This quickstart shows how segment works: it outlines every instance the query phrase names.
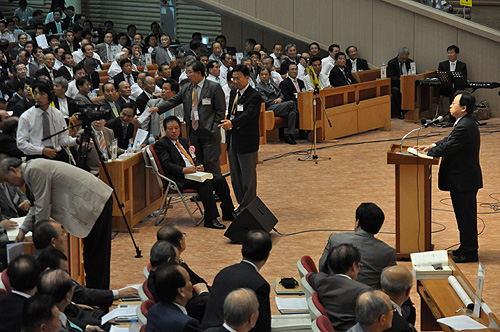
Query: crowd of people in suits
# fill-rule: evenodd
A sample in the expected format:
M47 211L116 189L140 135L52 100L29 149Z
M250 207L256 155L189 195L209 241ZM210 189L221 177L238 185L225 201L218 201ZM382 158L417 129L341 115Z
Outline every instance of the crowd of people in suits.
M261 104L288 122L284 141L294 145L299 113L297 93L355 84L353 72L370 69L367 61L359 58L356 45L347 47L345 53L334 43L324 52L316 42L310 44L307 51L299 54L295 44L275 44L269 52L252 38L246 40L241 64L235 64L236 49L226 45L226 38L220 34L209 48L201 42L201 33L194 33L190 42L174 49L169 36L162 33L158 22L151 23L151 32L144 38L131 24L125 33L115 33L112 21L106 21L102 29L94 29L92 22L71 7L52 8L46 20L22 0L13 20L0 23L0 153L7 155L0 163L0 213L0 264L7 265L5 254L6 231L17 226L8 219L29 214L16 239L22 242L27 231L33 230L37 259L23 255L10 262L6 271L14 293L0 296L0 331L30 331L38 331L43 324L49 331L81 329L85 331L99 331L110 328L99 321L114 299L137 296L135 289L109 290L109 281L112 201L110 188L95 177L99 170L99 151L106 154L116 138L119 154L127 149L136 129L140 127L157 138L154 150L165 172L179 187L196 189L203 204L206 228L224 229L216 203L217 199L221 202L222 220L232 221L256 198L257 186L256 164L259 145L259 115ZM219 272L211 286L185 264L179 256L186 248L186 236L176 225L167 225L158 231L158 241L151 249L151 271L147 284L157 304L149 311L147 331L270 331L270 287L259 271L266 262L272 247L271 239L266 232L248 232L242 246L242 261ZM384 222L383 212L374 204L364 202L356 212L355 232L331 235L319 263L320 272L310 275L309 281L318 294L337 332L414 331L415 315L409 294L414 282L409 270L395 264L395 250L375 237ZM473 157L470 164L474 171L469 182L458 184L440 173L440 188L450 191L460 227L468 230L461 233L462 246L453 254L458 262L477 261L477 240L464 233L477 233L468 220L476 212L471 205L482 183L478 159ZM421 149L436 157L452 153L443 167L453 168L453 151L448 151L461 129L476 138L466 155L478 155L479 139L469 114L473 105L465 92L454 103L452 114L462 119L453 136ZM64 273L66 258L61 245L66 231L83 238L87 288L77 284ZM95 140L84 139L81 131L73 138L64 129L80 106L92 104L97 89L102 92L101 108L106 111L107 119L95 120L91 125ZM403 47L387 65L387 76L392 80L393 116L403 117L398 80L412 69L408 48ZM220 170L221 128L226 137L232 186L238 205L235 209L227 182ZM453 45L448 48L448 60L439 64L439 70L467 73L466 64L457 60L459 48ZM87 211L84 216L70 216L68 197L85 197L90 192L95 194L94 206L71 207ZM61 187L48 189L43 183L79 178L89 183L78 191ZM202 183L185 179L184 174L207 170L215 176ZM148 52L158 67L154 75L137 69L146 64ZM82 141L86 142L87 157L84 164L77 163ZM47 35L48 48L42 49L33 39L40 34ZM15 25L28 20L35 33L31 36ZM109 81L101 85L99 74L107 63ZM101 307L90 314L74 303ZM31 202L16 186L28 185ZM147 110L152 114L141 124L137 117ZM51 204L52 197L65 197L61 206ZM186 124L186 138L180 136L181 121ZM307 133L299 131L299 138L307 138ZM3 310L13 304L16 310ZM76 164L85 170L72 169ZM9 49L9 42L18 44Z

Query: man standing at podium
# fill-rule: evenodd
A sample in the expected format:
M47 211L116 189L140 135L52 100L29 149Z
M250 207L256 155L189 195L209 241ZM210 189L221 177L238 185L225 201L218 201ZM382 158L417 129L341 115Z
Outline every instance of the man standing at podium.
M442 157L439 173L439 189L450 192L452 202L460 234L460 247L453 251L453 260L457 263L478 262L477 205L476 197L478 189L482 188L482 175L479 162L480 140L480 134L476 123L472 115L475 104L475 97L467 91L458 91L450 107L450 113L457 119L450 134L445 138L431 145L416 147L420 151L427 152L428 156Z

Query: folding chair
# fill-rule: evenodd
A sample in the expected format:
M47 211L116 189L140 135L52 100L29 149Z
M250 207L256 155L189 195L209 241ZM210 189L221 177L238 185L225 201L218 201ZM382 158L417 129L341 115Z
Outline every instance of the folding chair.
M311 257L306 255L301 258L297 263L297 267L299 272L300 278L301 278L305 277L308 273L313 272L318 272L318 271L314 262Z
M164 195L161 205L158 211L158 215L155 223L156 227L165 217L172 201L175 197L175 202L182 201L194 224L197 226L204 220L204 214L200 206L197 198L198 194L198 191L194 189L186 189L180 190L176 183L172 180L165 176L165 174L157 156L153 148L155 144L152 144L144 148L142 152L146 168L150 168L153 173L156 177L160 187L163 189ZM189 207L188 207L186 198L190 198L193 197L197 207L192 213ZM196 220L193 214L197 211L200 211L201 215L201 219ZM168 202L165 204L167 198L168 196Z
M321 315L313 322L311 327L313 332L335 332L331 322L328 317L329 316L323 315Z

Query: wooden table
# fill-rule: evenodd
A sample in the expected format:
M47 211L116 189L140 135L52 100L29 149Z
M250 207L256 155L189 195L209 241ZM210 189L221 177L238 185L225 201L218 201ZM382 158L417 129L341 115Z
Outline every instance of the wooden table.
M418 280L417 285L419 293L421 297L421 331L439 331L452 332L453 330L447 326L436 322L437 319L447 317L459 315L463 313L456 313L456 311L464 306L462 302L450 285L447 279L440 279L438 280ZM471 284L463 274L459 268L450 257L449 260L449 265L452 270L454 275L472 300L474 296L475 291ZM490 313L489 316L481 309L481 317L475 320L488 327L493 322L500 326L500 322L494 313ZM486 330L476 330L479 332L489 332L495 330L490 328Z
M154 211L160 207L162 196L162 192L155 177L150 171L145 168L142 152L139 152L126 159L107 162L105 163L120 201L124 205L123 209L130 227L134 226ZM114 202L113 207L113 220L112 222L114 231L128 231L115 198L113 198ZM100 177L105 183L109 184L101 164L100 167Z
M419 122L421 118L434 118L434 107L439 104L439 89L433 86L420 86L416 85L416 80L423 80L427 78L432 78L437 77L436 71L432 70L418 75L413 75L401 76L400 80L401 84L400 89L402 97L402 109L408 111L405 115L405 121L414 122Z

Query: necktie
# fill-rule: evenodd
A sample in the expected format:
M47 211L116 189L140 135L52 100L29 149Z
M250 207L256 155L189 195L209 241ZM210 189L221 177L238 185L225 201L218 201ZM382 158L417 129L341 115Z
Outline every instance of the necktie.
M110 62L111 60L111 46L109 45L107 45L107 61Z
M62 33L61 27L61 23L60 22L56 22L57 32L58 34Z
M176 141L176 145L184 156L190 161L193 166L195 166L195 164L191 156L189 155L178 141Z
M42 111L42 138L45 138L51 135L50 127L50 123L49 114L46 112L48 111ZM51 139L48 139L43 141L43 145L46 146L50 146L51 144Z
M166 62L169 63L170 63L170 59L171 61L170 57L169 52L167 48L164 48L165 52Z
M219 77L216 78L218 83L220 84L218 85L221 85Z
M293 81L295 87L297 92L301 92L300 89L298 82L296 78L294 78Z
M99 148L101 152L104 152L106 146L105 145L105 139L101 130L98 134Z
M274 87L271 83L267 83L268 87L272 89L272 90L275 94L276 96L277 94L276 89Z
M128 126L126 125L122 125L122 132L123 138L125 141L127 137L127 133L128 129L127 131L128 127L127 129Z
M191 114L192 128L195 130L197 130L199 126L198 120L195 119L195 109L197 112L198 104L198 94L197 89L198 85L195 85L192 92L192 107Z
M131 85L132 85L131 80L131 79L130 75L127 75L127 82Z
M114 117L119 117L119 115L116 107L114 101L112 104L111 102L111 107L113 111L113 114L116 116Z
M69 49L72 54L73 52L73 44L71 43L67 44L69 45Z
M436 0L433 0L432 7L435 8L436 8Z
M235 114L237 108L237 105L241 96L240 90L239 92L238 90L237 96L238 97L234 99L232 108L231 113L232 115L236 115Z
M52 82L53 80L54 82L54 74L52 69L49 70L49 74Z

